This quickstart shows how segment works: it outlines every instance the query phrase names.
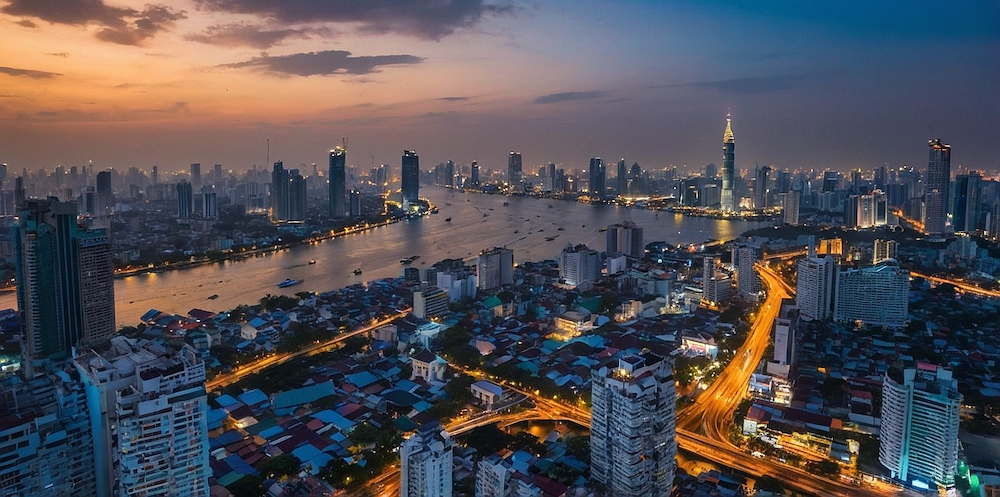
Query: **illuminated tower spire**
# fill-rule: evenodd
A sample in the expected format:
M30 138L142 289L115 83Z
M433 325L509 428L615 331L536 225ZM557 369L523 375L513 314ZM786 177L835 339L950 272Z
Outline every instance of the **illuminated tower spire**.
M727 123L724 135L724 143L734 143L734 135L731 128L731 114L727 111L726 120L727 118Z
M735 145L734 136L731 127L731 113L726 113L727 123L724 135L724 143L723 148L724 152L722 172L721 210L725 212L731 212L735 211L736 203L734 197L733 187L734 175L734 155Z

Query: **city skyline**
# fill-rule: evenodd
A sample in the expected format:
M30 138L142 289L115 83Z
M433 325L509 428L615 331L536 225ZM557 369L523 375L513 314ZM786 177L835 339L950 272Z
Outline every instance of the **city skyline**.
M752 169L754 161L783 168L847 169L884 164L923 166L923 142L938 137L955 147L955 166L994 172L998 147L987 132L1000 126L995 55L1000 37L1000 11L995 4L956 5L945 11L928 4L884 5L794 5L775 2L748 8L678 1L665 4L592 2L586 5L461 2L440 6L416 0L392 8L286 2L199 0L149 6L128 0L45 4L23 0L1 0L0 25L10 42L0 49L0 151L14 170L94 163L100 167L159 166L164 172L186 169L191 162L221 163L227 168L268 167L276 159L292 164L318 162L344 136L351 137L353 164L396 163L399 149L418 149L428 165L451 160L502 170L510 149L523 152L526 170L550 162L581 170L592 156L622 157L650 168L718 163L718 124L730 108L741 140L736 169Z

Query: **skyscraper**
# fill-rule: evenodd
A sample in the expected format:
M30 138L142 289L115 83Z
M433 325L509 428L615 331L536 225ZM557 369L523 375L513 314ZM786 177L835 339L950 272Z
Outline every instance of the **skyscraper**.
M201 173L201 163L192 163L190 166L190 172L192 186L193 184L195 188L199 188L202 184Z
M606 176L605 165L600 157L595 157L590 159L589 172L588 180L589 180L588 186L590 193L591 199L601 199L605 196L606 182Z
M77 209L75 203L33 199L26 201L20 216L15 239L18 307L21 315L24 365L31 377L33 360L56 356L69 356L72 347L82 341L98 341L109 337L115 332L113 269L107 234L104 230L86 230L77 224Z
M821 258L810 255L798 262L796 285L796 303L800 310L800 315L808 320L824 320L831 316L834 296L834 288L837 266L833 258L829 256Z
M559 266L560 278L564 280L566 284L574 286L597 281L600 274L602 265L599 253L590 249L585 245L579 245L575 246L569 245L561 252Z
M274 221L283 221L289 219L289 172L283 168L283 163L279 161L273 164L271 179L271 219Z
M473 186L478 186L480 183L480 168L476 160L471 163L470 181Z
M733 265L736 271L737 285L737 290L744 299L755 301L758 299L761 288L760 278L754 268L754 264L760 259L760 250L758 247L746 246L741 246L733 248Z
M609 365L593 371L591 435L591 476L608 489L610 495L621 497L669 496L673 486L676 451L676 394L671 360L652 353L629 355L619 359L617 366Z
M982 177L974 171L969 174L956 176L955 187L955 197L951 211L953 215L952 222L953 231L965 233L974 234L979 226L979 221L981 209Z
M158 166L154 165L152 168L151 177L150 175L151 184L155 186L158 182Z
M898 248L898 242L886 239L875 239L873 246L873 265L877 265L881 262L891 259L896 259Z
M950 161L951 149L950 145L941 143L940 139L933 139L928 141L929 151L929 160L924 182L925 208L924 231L931 235L942 235L947 234L947 220L949 201L950 177Z
M726 116L727 123L724 135L724 142L723 149L724 151L722 173L722 187L720 205L723 212L732 212L736 210L736 206L733 189L734 185L734 173L735 169L734 160L735 143L734 139L734 135L731 128L731 116L728 112Z
M169 346L151 341L142 341L117 335L105 346L81 349L73 362L87 390L89 419L94 430L94 448L98 496L127 495L175 495L208 496L210 474L207 417L208 408L205 386L205 364L196 350L189 345Z
M767 166L759 167L755 171L754 194L754 208L759 209L764 209L771 206L769 205L768 182L768 176L772 169L771 167Z
M435 420L422 426L401 444L399 453L401 474L400 497L452 497L453 451L453 444L449 434Z
M512 191L517 192L523 192L524 187L523 180L522 158L521 153L517 152L511 151L509 155L507 173L508 184Z
M404 203L415 203L419 198L419 181L420 177L419 158L416 152L412 150L404 150L402 158L401 177L401 182L402 199Z
M110 171L101 171L96 176L97 211L97 215L107 215L113 211L114 205L112 186L112 179Z
M329 215L334 218L340 218L345 217L346 173L346 148L339 146L329 151L329 169L328 173L329 189Z
M288 186L288 220L293 221L304 221L306 218L307 202L307 189L306 178L301 175L298 169L293 169L288 172L289 177Z
M477 273L478 287L480 291L488 293L493 293L499 290L505 285L513 284L513 251L510 249L497 247L490 250L485 250L478 256L477 265Z
M836 297L834 301L834 321L854 323L859 322L869 325L897 328L905 326L908 317L909 271L899 268L895 261L884 261L876 266L839 271L836 287Z
M793 225L798 224L799 218L800 191L789 191L782 194L782 219L783 223Z
M455 172L455 164L453 160L448 160L445 164L444 174L445 178L444 185L449 187L454 186Z
M715 256L705 256L703 264L703 280L702 285L703 291L702 300L708 304L715 305L726 302L730 299L731 293L731 282L729 276L717 270L718 260Z
M606 251L609 253L618 252L634 258L642 258L645 254L645 250L643 228L639 227L631 220L616 224L608 225L606 233Z
M621 158L617 165L616 188L617 195L624 196L628 194L628 172L625 160Z
M186 219L191 217L193 212L193 188L191 183L184 181L176 184L178 208L178 217L182 219Z
M917 368L909 368L901 371L889 368L883 380L879 458L880 463L890 471L892 477L915 486L937 490L953 489L958 468L959 430L962 397L951 371L934 365L919 363Z

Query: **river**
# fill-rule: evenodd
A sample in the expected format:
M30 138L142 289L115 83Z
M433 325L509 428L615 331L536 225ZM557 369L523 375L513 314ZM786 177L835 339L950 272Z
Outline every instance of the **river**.
M506 245L514 251L515 261L536 261L555 258L567 243L586 244L599 252L605 249L605 234L600 228L629 219L643 227L645 242L661 240L674 244L703 242L708 239L729 240L748 230L766 226L771 223L722 220L612 206L596 206L570 201L467 193L443 188L427 187L420 192L440 208L440 213L341 237L242 260L227 261L185 269L125 277L116 281L116 318L119 325L136 325L141 315L153 308L166 312L183 314L194 308L221 311L243 304L253 304L266 294L294 294L301 291L324 292L364 281L400 276L404 267L398 262L405 257L420 255L412 266L424 268L444 258L472 258L483 249ZM0 294L0 309L17 307L15 292ZM300 284L283 289L275 286L287 278L302 280ZM363 274L355 276L352 271L362 268Z

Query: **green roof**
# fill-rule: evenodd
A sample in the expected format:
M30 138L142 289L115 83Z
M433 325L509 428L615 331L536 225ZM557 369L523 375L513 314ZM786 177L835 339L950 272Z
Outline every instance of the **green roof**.
M498 297L494 296L490 296L483 301L483 304L486 309L491 309L502 305L501 301Z

